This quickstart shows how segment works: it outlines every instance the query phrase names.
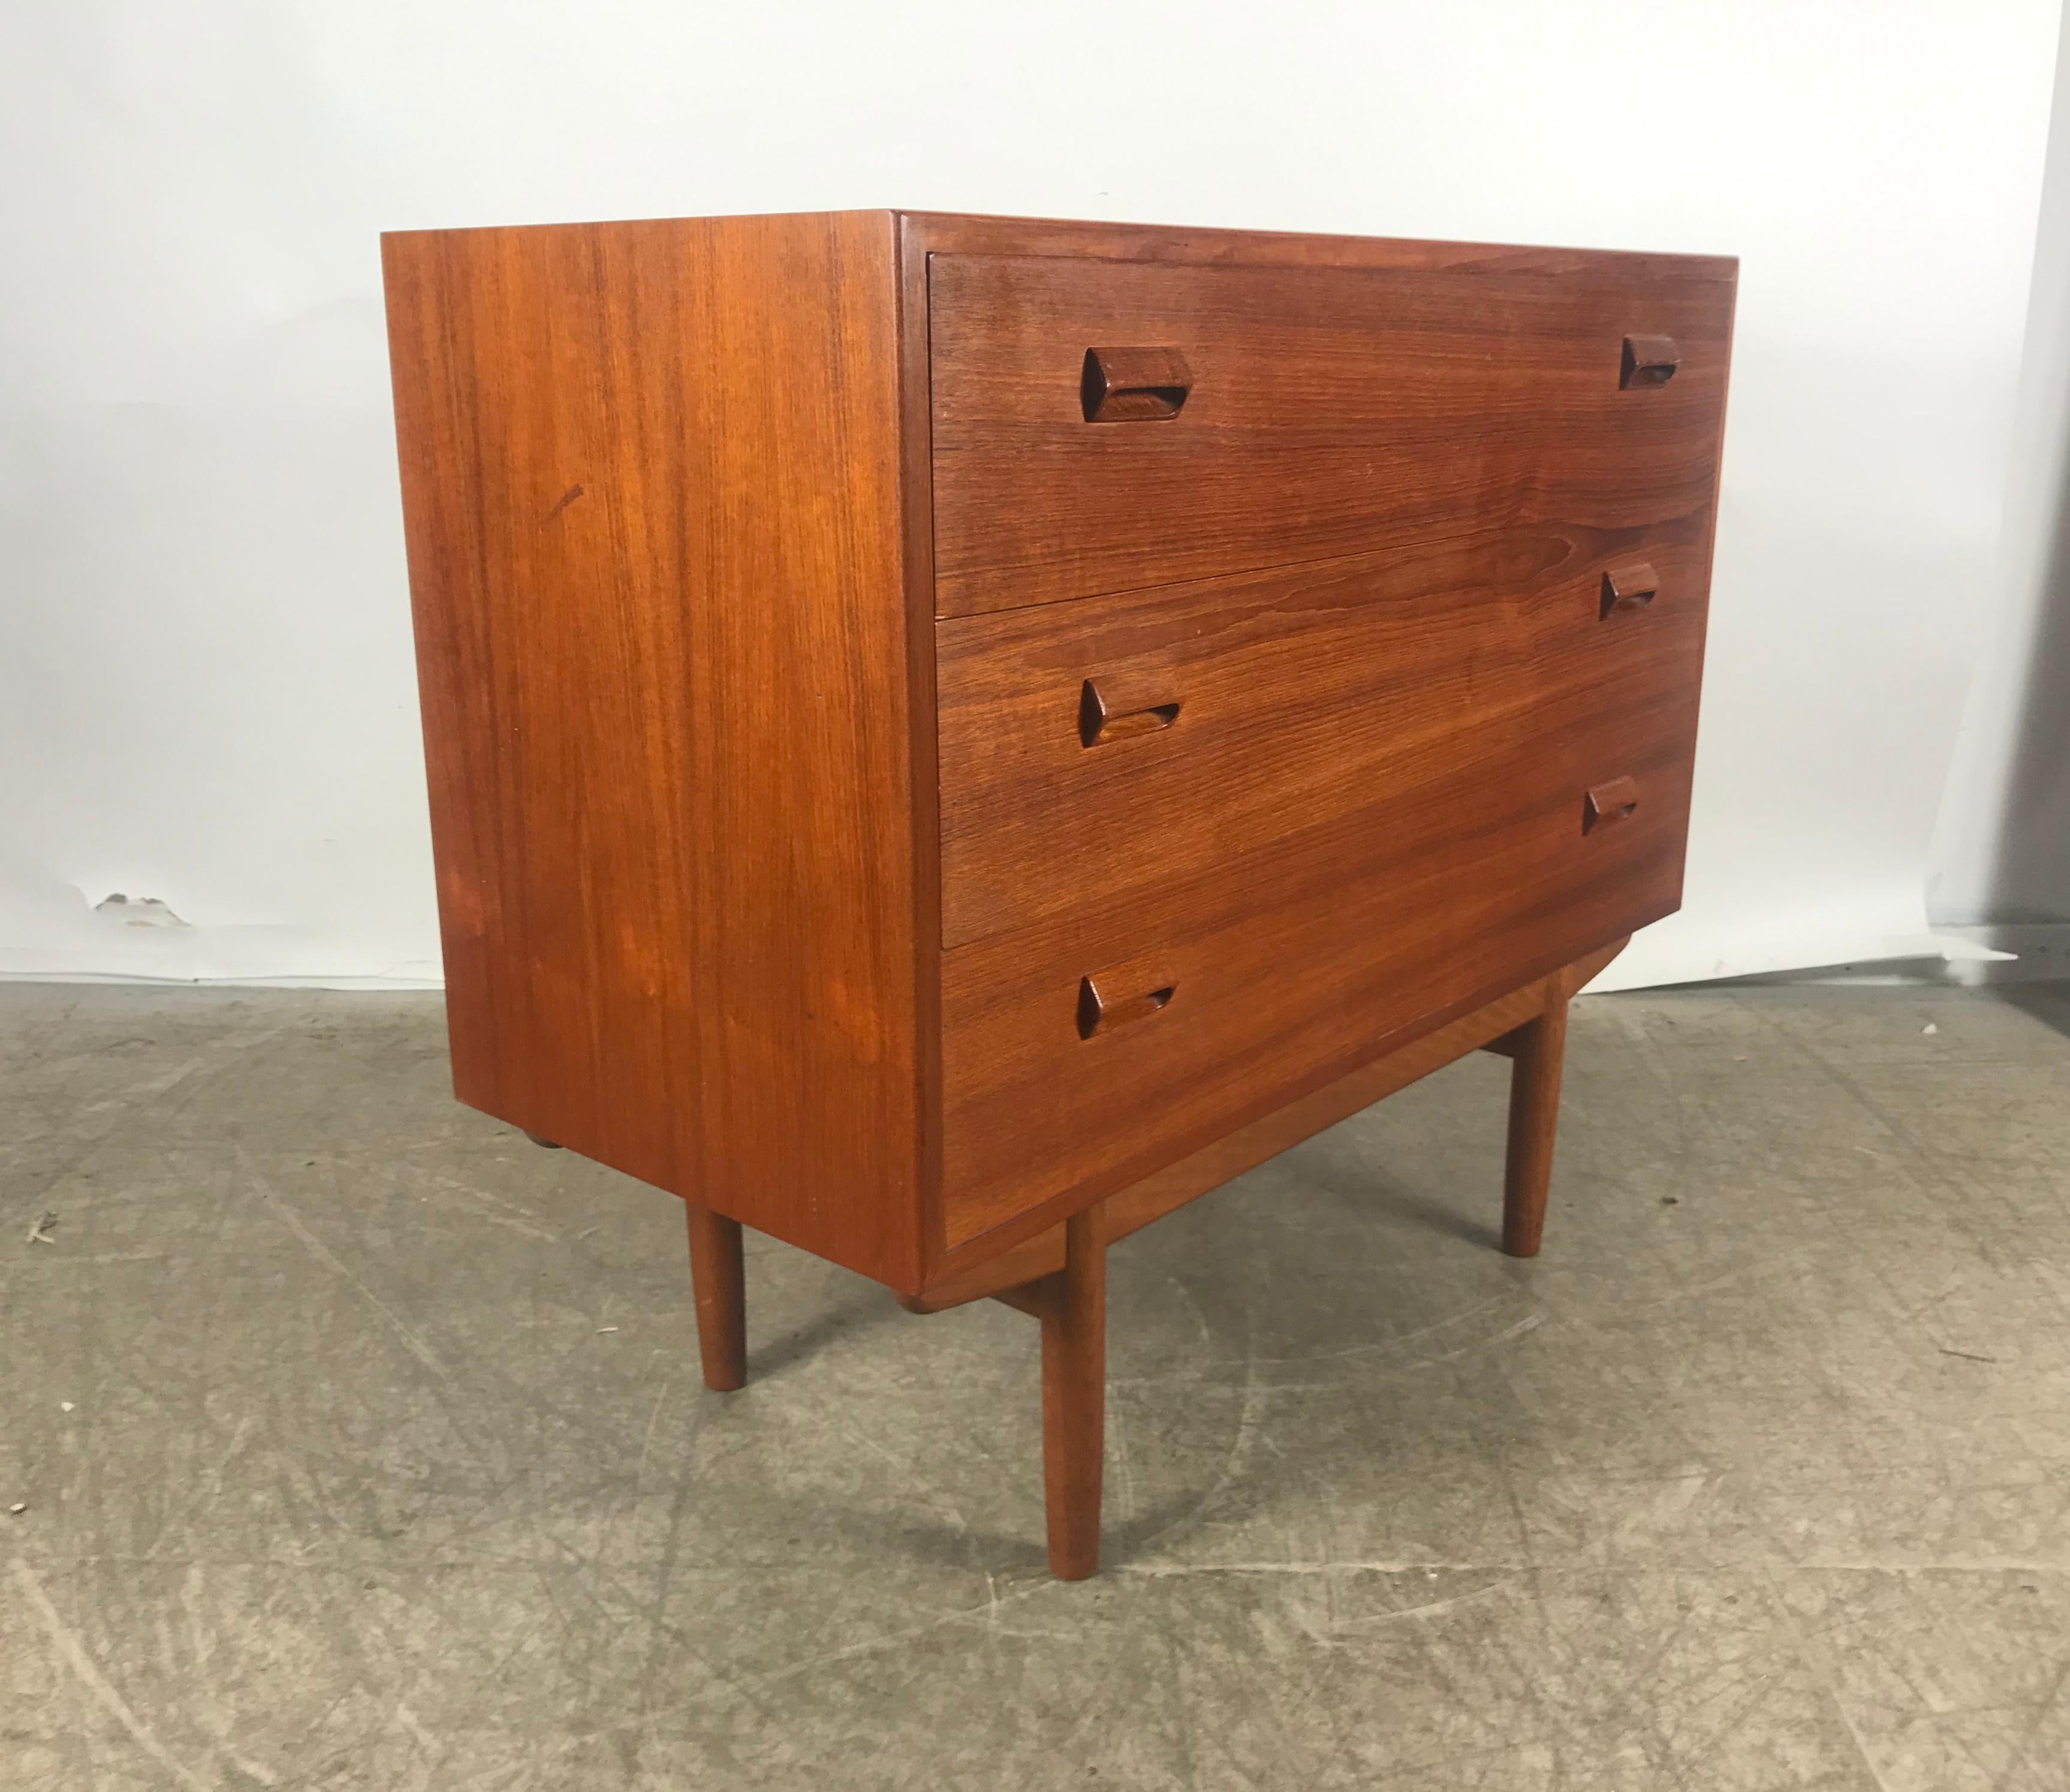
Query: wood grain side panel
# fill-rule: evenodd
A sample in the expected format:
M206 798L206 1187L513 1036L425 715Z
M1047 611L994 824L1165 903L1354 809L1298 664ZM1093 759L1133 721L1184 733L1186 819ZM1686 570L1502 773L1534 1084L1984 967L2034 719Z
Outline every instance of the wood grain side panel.
M936 254L930 268L937 606L943 616L964 615L1542 525L1587 530L1630 529L1700 514L1713 489L1732 286L1710 277L1637 276L1613 257L1557 273L1490 265L1434 268L1295 268ZM1176 354L1191 376L1182 407L1148 421L1087 421L1081 386L1089 350ZM1670 383L1642 391L1618 386L1625 338L1638 329L1674 335L1682 362Z
M1700 515L1660 530L1584 534L1550 529L1072 603L950 620L938 628L944 939L953 947L1080 908L1168 887L1336 816L1352 832L1380 833L1419 789L1476 761L1491 766L1609 707L1679 693L1692 738L1708 583L1708 528ZM1176 712L1161 726L1087 745L1079 721L1087 685L1120 705L1159 703ZM1629 562L1638 542L1658 569L1659 591L1644 609L1602 616L1599 595L1606 566Z
M1372 830L1346 828L1340 818L1156 894L963 946L944 955L946 1219L951 1250L1064 1197L1078 1203L1123 1185L1414 1035L1433 1017L1486 1000L1671 912L1679 903L1691 767L1688 697L1679 690L1430 784ZM1156 1015L1112 1033L1083 1037L1076 1022L1082 980L1092 973L1123 995L1140 984L1172 991ZM1644 799L1631 819L1589 837L1581 834L1582 795L1607 764L1636 779Z
M899 369L893 219L887 213L406 234L385 239L391 347L457 1092L477 1107L898 1287L918 1284L914 797L900 502Z

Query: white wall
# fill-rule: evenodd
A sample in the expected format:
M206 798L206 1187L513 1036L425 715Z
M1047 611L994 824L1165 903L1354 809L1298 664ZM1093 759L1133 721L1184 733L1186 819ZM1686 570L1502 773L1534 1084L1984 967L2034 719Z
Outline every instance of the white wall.
M1929 863L1929 909L1935 924L2014 948L2047 972L2070 971L2070 34L2062 41L2003 523L1997 561L1996 616L1965 713Z
M1739 253L1741 301L1687 910L1626 955L1627 978L1676 978L1875 955L1919 935L1926 840L1986 605L2044 141L2057 9L2052 0L1395 4L710 5L652 1L69 2L0 14L0 149L8 168L0 274L0 971L346 979L434 976L436 947L378 292L381 227L880 204ZM90 908L113 890L162 899L189 927L151 927Z

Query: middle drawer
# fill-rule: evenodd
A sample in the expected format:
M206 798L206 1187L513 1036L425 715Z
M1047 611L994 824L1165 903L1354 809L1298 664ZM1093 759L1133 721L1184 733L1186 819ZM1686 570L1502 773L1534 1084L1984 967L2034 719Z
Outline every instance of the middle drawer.
M947 620L936 630L943 947L947 949L1185 881L1337 818L1384 827L1387 813L1475 763L1505 763L1523 747L1617 708L1686 698L1692 730L1706 592L1706 540L1696 520L1642 530L1580 531L1550 526L1133 593Z

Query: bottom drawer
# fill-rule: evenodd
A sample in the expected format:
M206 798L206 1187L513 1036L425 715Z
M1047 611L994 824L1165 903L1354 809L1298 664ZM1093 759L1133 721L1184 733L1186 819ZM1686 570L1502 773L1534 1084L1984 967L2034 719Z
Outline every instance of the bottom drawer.
M1066 1193L1098 1194L1123 1185L1469 1006L1670 913L1679 903L1688 803L1695 698L1692 677L1656 699L1426 787L1399 814L1364 818L1356 838L1328 824L1148 898L970 944L943 955L943 1245L952 1249Z

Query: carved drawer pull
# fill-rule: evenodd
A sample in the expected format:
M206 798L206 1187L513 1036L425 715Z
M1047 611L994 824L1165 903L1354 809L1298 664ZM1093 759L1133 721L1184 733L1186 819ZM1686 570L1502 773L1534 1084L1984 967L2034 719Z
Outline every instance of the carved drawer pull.
M1666 385L1679 368L1679 350L1674 338L1663 335L1639 335L1624 338L1620 383L1622 388L1653 387Z
M1107 423L1168 419L1177 415L1191 391L1192 375L1182 354L1175 348L1088 348L1083 363L1081 389L1083 414L1088 422Z
M1164 679L1109 675L1102 679L1086 678L1082 688L1078 721L1082 744L1088 749L1133 736L1161 731L1176 722L1181 702Z
M1585 835L1630 818L1638 806L1638 790L1634 779L1626 775L1589 790L1585 797L1582 830Z
M1176 982L1165 982L1131 995L1115 994L1118 988L1127 988L1112 972L1082 977L1078 1000L1077 1026L1080 1038L1089 1040L1098 1033L1110 1033L1123 1025L1152 1017L1167 1007L1176 992Z
M1647 563L1636 563L1606 570L1602 578L1600 617L1606 620L1614 612L1638 611L1648 606L1657 595L1659 579L1654 568Z

